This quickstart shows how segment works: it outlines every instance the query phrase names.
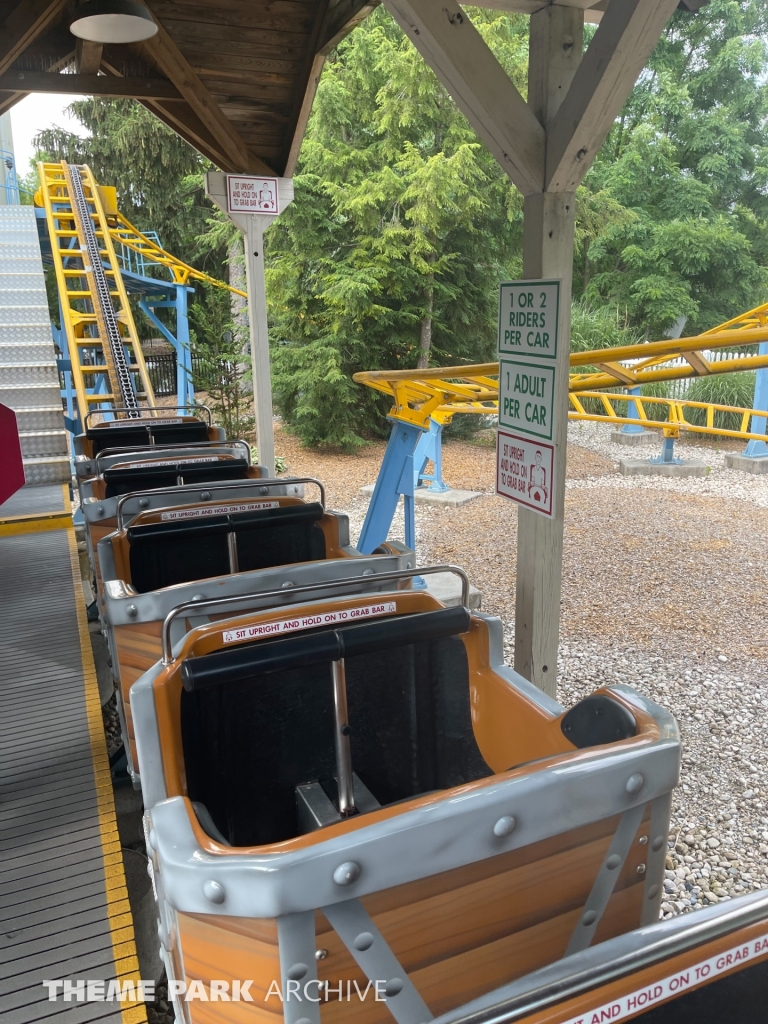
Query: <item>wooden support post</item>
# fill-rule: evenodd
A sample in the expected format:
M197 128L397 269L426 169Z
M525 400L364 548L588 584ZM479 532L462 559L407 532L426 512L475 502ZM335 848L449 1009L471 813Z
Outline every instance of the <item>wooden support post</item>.
M518 505L518 537L515 630L515 670L552 696L556 695L562 565L567 428L572 266L574 239L574 193L538 193L526 196L524 208L523 277L530 278L561 279L555 402L560 414L556 421L554 479L554 514L551 520ZM528 102L545 130L556 115L576 71L582 54L584 16L580 9L551 6L531 15Z
M264 218L254 215L246 215L245 251L246 257L246 271L251 347L251 359L258 456L259 463L267 468L269 477L273 477L275 472L275 457L270 357L267 317L263 244Z
M275 220L273 215L229 211L227 201L227 175L217 172L208 172L206 179L206 194L243 233L244 239L252 372L257 444L259 463L266 467L270 478L275 474L275 459L270 357L265 282L263 239L264 230ZM279 208L281 212L293 201L293 182L291 178L277 178Z

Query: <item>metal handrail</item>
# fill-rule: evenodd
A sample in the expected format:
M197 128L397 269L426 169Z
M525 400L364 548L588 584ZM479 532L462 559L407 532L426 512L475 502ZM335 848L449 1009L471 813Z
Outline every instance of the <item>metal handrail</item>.
M572 970L553 980L544 980L539 986L469 1013L461 1007L437 1017L433 1024L509 1024L572 998L586 991L600 987L620 978L736 930L765 920L768 916L768 894L755 898L745 907L717 907L710 916L706 910L686 916L690 922L689 926L678 925L682 920L660 922L637 931L643 938L642 946L586 967L579 965L597 956L600 946L595 946L541 969L533 974L551 974L554 967L562 965L564 971L572 961ZM616 938L599 945L615 944ZM617 938L627 939L626 934Z
M469 580L466 573L461 568L451 565L438 565L426 567L400 570L363 577L358 576L304 585L290 588L291 595L315 592L320 590L337 589L352 585L359 585L363 579L373 580L377 583L387 581L448 572L458 576L462 582L461 604L468 609L470 588ZM162 662L166 667L175 660L172 655L170 636L171 625L176 618L189 612L200 614L202 610L234 605L275 597L285 597L286 588L237 596L186 602L171 610L164 620L162 628ZM222 620L217 625L224 625L231 620Z
M246 449L248 465L252 465L251 450L249 443L242 439L234 440L195 442L177 443L157 446L153 445L119 447L104 449L96 455L92 461L95 463L94 470L94 475L99 475L99 463L102 458L123 454L162 454L169 451L172 455L175 450L182 449L214 447L241 446Z
M197 411L201 410L207 413L208 422L208 426L212 426L212 417L210 408L206 406L189 403L190 404L183 404L164 406L150 405L139 407L139 413L150 411L159 411L163 412L178 411L188 409ZM84 429L88 429L88 421L91 416L102 415L106 412L112 413L132 411L125 407L118 407L120 406L106 409L99 409L91 410L86 414L84 422ZM142 417L141 415L136 419L123 422L130 422L132 426L138 421L149 418L151 423L155 418L153 417Z
M249 487L256 485L266 488L277 485L290 484L303 484L310 483L316 485L320 491L320 501L324 512L326 503L324 485L318 480L314 478L298 478L289 477L281 479L273 478L257 479L245 481L225 481L213 484L198 483L172 486L168 488L151 489L127 493L119 498L116 508L116 519L118 532L124 528L122 515L124 503L130 498L149 496L172 490L177 491L200 491L231 490ZM170 509L176 506L165 506ZM151 511L161 511L161 509L155 509Z

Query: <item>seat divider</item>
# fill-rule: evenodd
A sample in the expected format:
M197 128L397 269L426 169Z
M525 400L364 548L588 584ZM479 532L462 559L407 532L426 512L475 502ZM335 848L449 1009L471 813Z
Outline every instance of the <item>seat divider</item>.
M331 662L333 685L335 718L334 725L338 788L339 810L342 817L349 817L356 813L350 743L349 737L351 731L348 721L348 713L345 662L342 658Z

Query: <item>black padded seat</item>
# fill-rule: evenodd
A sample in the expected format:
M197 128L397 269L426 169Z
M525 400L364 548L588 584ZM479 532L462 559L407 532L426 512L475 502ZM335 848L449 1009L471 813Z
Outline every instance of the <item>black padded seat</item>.
M633 714L623 705L605 694L594 694L585 698L571 708L561 719L561 730L566 738L579 749L616 742L635 736L637 731L637 724Z
M323 559L326 555L325 536L318 523L325 511L319 502L197 519L154 523L127 528L132 585L141 593L186 582L228 574L230 567L227 534L235 533L238 558L238 571L245 571Z
M208 429L206 424L199 420L174 423L153 423L145 420L140 423L127 425L131 421L121 421L121 425L104 428L98 427L89 428L86 432L86 437L91 441L94 456L105 449L117 447L134 447L147 445L190 444L208 440Z
M228 574L230 570L227 535L230 531L229 516L222 515L195 521L176 521L128 528L129 556L132 584L138 592L143 593L183 583Z
M492 775L480 752L472 731L467 651L458 634L469 628L469 612L460 608L403 616L393 616L340 629L323 628L283 641L264 641L186 661L182 669L181 722L188 796L206 805L216 826L233 846L271 844L300 834L295 802L295 786L318 780L331 796L335 791L334 710L330 658L344 652L353 770L383 806Z
M223 480L239 480L248 478L248 463L244 458L210 462L194 462L181 460L177 463L137 468L128 466L123 468L112 467L103 471L106 484L106 498L114 497L140 490L176 486L180 482L186 484L213 482ZM140 452L133 456L136 461L140 461ZM170 460L161 459L157 462L170 462Z

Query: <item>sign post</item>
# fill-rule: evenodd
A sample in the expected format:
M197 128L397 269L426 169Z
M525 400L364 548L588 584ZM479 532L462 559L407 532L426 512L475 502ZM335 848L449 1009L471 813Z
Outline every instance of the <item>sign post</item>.
M560 282L556 281L526 281L502 283L500 289L498 344L499 366L499 408L497 438L497 493L550 519L553 515L556 472L556 419L560 414L555 400L556 387Z
M257 443L259 462L265 466L270 476L274 476L275 462L271 378L264 268L263 232L293 199L293 179L244 175L226 175L220 172L209 172L206 177L206 194L244 234L250 339Z

